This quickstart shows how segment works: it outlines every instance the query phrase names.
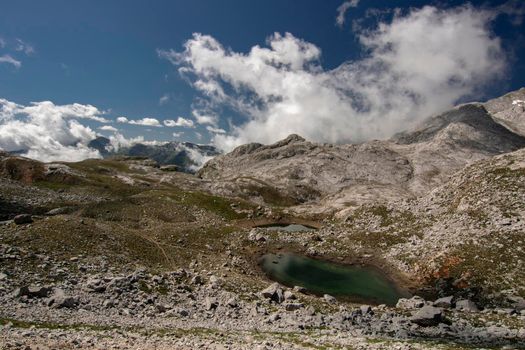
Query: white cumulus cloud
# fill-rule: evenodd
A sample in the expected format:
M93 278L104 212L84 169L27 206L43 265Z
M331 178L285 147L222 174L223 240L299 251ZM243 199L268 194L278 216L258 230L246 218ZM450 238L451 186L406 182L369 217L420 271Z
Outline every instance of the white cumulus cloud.
M218 115L208 113L195 109L191 112L198 124L204 125L208 125L217 126L218 122Z
M162 126L158 120L154 118L153 118L146 117L141 119L135 120L131 120L130 119L129 124L131 124L146 126L151 126L160 127Z
M183 127L192 128L194 127L194 123L192 120L181 117L178 117L177 120L164 120L164 125L168 127Z
M146 117L141 119L133 120L128 119L127 117L121 116L115 120L119 123L125 123L133 125L147 126L162 127L162 126L158 120L154 118Z
M138 143L144 143L145 141L143 136L138 136L134 138L127 138L119 132L116 132L110 136L109 137L110 142L110 146L108 150L113 151L117 151L122 148L130 147Z
M110 125L105 125L98 128L100 130L113 132L117 132L118 130L118 129Z
M490 30L490 25L497 12L466 5L442 10L432 6L411 9L406 13L398 13L388 21L379 22L376 27L357 33L365 55L359 60L345 62L335 69L325 70L320 63L321 52L319 48L288 33L281 35L277 33L268 38L268 47L253 46L248 53L239 53L226 48L214 38L208 35L196 34L186 42L182 52L159 50L159 56L179 66L179 72L192 79L195 88L203 93L203 99L209 99L205 110L194 109L193 115L198 123L217 127L218 121L217 114L221 105L227 105L239 111L248 118L242 124L230 127L229 134L216 134L213 139L216 145L226 150L246 142L271 143L295 132L313 141L340 143L345 142L360 142L372 139L383 139L411 126L422 119L452 106L460 100L477 96L486 85L501 77L506 71L506 61L500 41ZM215 114L209 112L210 106L217 108Z

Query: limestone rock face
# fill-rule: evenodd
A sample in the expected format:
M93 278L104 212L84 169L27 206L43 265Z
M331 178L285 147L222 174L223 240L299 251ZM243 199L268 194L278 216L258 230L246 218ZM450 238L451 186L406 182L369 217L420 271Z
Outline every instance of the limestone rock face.
M521 88L521 89L507 94L501 97L493 99L485 103L484 106L493 117L500 123L514 132L525 137L525 88Z
M474 162L525 147L525 137L508 128L508 123L503 123L501 118L492 116L513 104L508 97L500 101L491 101L484 105L479 103L465 104L428 119L415 130L401 133L386 141L372 141L360 144L333 145L310 142L297 135L291 135L285 139L270 145L254 143L240 146L231 152L212 159L199 171L198 176L209 181L209 188L217 194L246 197L262 203L293 206L295 211L328 213L332 214L354 208L362 204L418 197L447 181L451 175Z

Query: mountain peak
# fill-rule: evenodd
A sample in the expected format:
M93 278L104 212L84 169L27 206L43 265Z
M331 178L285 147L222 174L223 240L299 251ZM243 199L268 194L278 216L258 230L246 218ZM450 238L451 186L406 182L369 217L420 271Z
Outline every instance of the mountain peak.
M291 134L282 140L277 142L276 144L283 145L285 145L297 142L304 142L306 141L304 138L297 134Z

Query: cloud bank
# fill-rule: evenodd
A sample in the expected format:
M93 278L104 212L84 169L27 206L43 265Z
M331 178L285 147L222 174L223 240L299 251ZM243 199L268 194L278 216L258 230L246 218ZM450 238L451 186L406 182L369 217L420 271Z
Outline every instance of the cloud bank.
M213 139L215 144L226 151L245 142L271 143L295 132L313 141L337 143L384 139L399 131L406 129L422 119L452 106L460 100L477 96L487 84L503 76L506 70L506 61L500 40L490 31L490 25L497 15L495 11L466 6L444 9L429 6L394 15L390 21L377 23L377 27L356 33L366 55L361 60L345 62L333 70L325 70L320 63L321 52L318 47L288 33L283 35L276 33L267 39L268 47L253 46L248 53L239 53L226 48L213 37L196 33L185 43L183 52L159 50L159 56L178 66L181 74L192 79L193 87L202 94L206 102L203 108L195 108L193 115L198 123L217 127L217 118L212 109L226 105L238 111L247 118L241 125L231 126L228 134L216 134Z
M78 161L88 158L100 158L99 152L89 148L87 144L96 137L96 133L90 128L81 124L78 119L87 119L102 122L108 121L100 115L104 113L93 106L80 104L56 105L49 101L35 102L26 107L0 98L0 149L10 152L18 152L24 156L48 162L57 160L72 161Z
M100 135L88 126L81 124L82 119L103 123L95 129L112 133L108 136L109 142L107 151L118 151L122 148L130 147L138 143L149 145L161 145L167 143L160 141L145 141L143 136L128 138L121 134L117 128L109 124L111 121L102 116L107 113L91 105L78 104L56 105L50 101L34 102L26 106L0 98L0 150L15 153L45 162L60 161L79 161L89 158L103 158L99 151L88 147L89 143ZM125 117L118 117L118 122L131 124L162 127L159 121L153 118L144 118L136 120L130 120ZM210 158L184 145L178 146L187 149L189 155L199 167ZM181 126L186 127L194 127L193 121L180 117L175 120L165 120L164 124L169 127ZM172 133L178 139L184 132ZM212 132L225 132L219 129Z

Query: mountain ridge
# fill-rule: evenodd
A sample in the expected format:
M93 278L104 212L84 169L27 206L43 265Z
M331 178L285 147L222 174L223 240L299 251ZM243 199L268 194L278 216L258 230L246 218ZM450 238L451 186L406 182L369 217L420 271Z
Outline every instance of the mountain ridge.
M103 158L117 157L120 156L146 157L156 162L159 166L168 165L175 165L179 171L193 173L199 169L207 160L219 154L219 150L212 145L203 145L187 142L171 141L158 144L152 144L136 143L130 146L124 147L119 147L116 151L108 138L100 136L88 143L88 147L99 151Z
M362 204L368 202L367 191L380 192L379 199L400 195L406 198L412 198L423 194L443 183L457 171L471 163L503 153L512 152L525 146L525 137L508 129L489 113L484 104L473 103L462 105L428 119L414 130L397 134L389 140L364 142L360 144L335 145L310 142L296 134L270 145L263 145L256 143L239 146L230 153L218 156L207 163L197 172L198 176L212 182L211 189L217 193L242 196L246 189L256 187L263 188L270 184L297 204L318 201L322 201L327 213L344 209L340 202ZM329 202L333 195L333 207ZM265 198L259 198L263 203Z

